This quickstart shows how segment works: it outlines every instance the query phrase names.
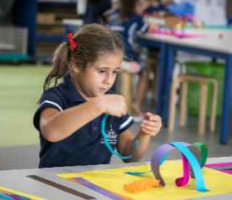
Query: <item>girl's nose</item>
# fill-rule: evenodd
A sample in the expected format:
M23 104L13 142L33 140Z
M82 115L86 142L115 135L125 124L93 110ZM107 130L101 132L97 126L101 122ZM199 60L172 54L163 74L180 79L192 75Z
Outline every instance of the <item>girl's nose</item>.
M105 77L104 82L105 84L110 85L112 83L113 79L113 75L111 74L109 74Z

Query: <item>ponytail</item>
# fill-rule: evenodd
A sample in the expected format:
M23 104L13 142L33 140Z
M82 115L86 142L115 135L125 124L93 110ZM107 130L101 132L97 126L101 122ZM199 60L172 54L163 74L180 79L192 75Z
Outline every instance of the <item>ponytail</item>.
M49 73L45 80L44 86L43 87L44 91L48 89L50 85L54 78L54 86L56 86L58 82L59 79L62 78L68 74L69 70L68 64L69 62L69 55L68 46L66 42L63 42L56 50L54 53L53 58L53 67L51 71Z

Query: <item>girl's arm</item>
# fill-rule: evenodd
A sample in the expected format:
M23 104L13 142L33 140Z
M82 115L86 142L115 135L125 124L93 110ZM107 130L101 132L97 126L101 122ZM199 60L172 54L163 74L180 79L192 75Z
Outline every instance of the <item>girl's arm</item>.
M65 110L61 112L53 108L47 108L42 111L40 118L40 129L42 134L48 141L55 142L62 140L70 136L76 131L97 117L104 113L108 113L112 115L120 117L127 112L126 107L125 99L120 95L104 95L104 96L92 98L85 103Z
M124 156L127 156L132 155L132 158L124 161L131 161L129 162L135 161L139 161L145 154L146 153L150 143L151 136L154 136L158 134L162 126L161 119L159 116L151 114L152 113L146 113L145 117L141 125L141 128L139 132L135 138L133 138L132 133L128 130L121 134L119 137L118 151Z

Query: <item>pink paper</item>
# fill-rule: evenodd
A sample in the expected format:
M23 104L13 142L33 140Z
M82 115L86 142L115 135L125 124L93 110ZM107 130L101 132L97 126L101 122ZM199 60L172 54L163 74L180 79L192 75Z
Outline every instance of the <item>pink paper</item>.
M205 167L214 169L222 172L227 173L232 175L232 169L231 169L227 169L228 170L224 169L220 170L220 167L225 167L229 166L227 167L231 166L231 168L232 168L232 162L229 162L225 163L220 163L206 164Z
M166 30L154 30L150 32L154 34L163 35L170 36L180 38L195 38L200 37L204 37L207 35L199 34L183 33L174 31Z
M218 163L206 164L205 167L221 167L232 166L232 162L227 162L225 163Z

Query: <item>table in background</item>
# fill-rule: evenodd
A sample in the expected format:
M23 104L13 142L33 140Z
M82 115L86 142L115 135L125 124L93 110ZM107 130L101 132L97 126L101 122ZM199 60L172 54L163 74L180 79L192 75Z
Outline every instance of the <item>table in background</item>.
M215 58L223 59L225 62L225 69L224 78L222 111L221 126L220 137L220 141L223 145L227 143L228 131L228 125L230 104L231 88L230 83L231 85L232 52L232 30L214 29L200 29L196 30L190 29L185 32L192 34L197 34L200 36L189 38L179 38L172 36L163 35L159 34L146 34L139 36L138 42L145 47L151 48L160 47L159 79L158 94L158 101L156 110L158 114L162 115L163 121L165 126L167 126L168 118L169 113L168 112L170 92L171 83L172 79L174 66L175 62L175 55L177 51L186 52L192 54L196 54L210 57Z

